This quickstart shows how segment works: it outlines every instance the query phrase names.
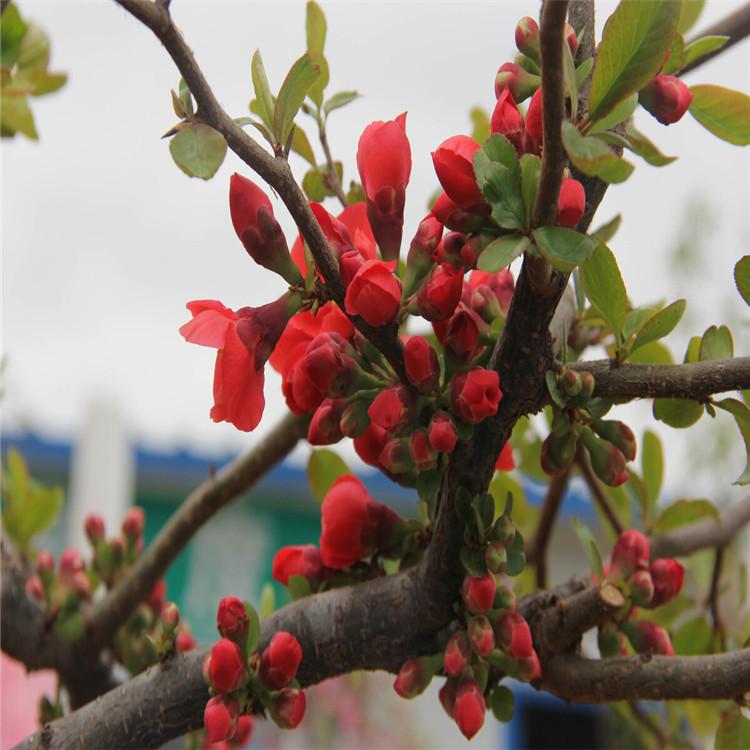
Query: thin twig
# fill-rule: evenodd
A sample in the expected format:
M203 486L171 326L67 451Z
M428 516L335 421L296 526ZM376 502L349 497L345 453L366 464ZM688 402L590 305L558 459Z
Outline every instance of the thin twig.
M714 634L720 634L723 630L723 624L720 617L719 608L719 588L723 563L725 554L725 545L720 545L716 547L711 583L707 603L712 619Z
M590 460L587 452L579 449L576 453L575 461L591 493L594 500L602 511L609 522L614 532L618 536L624 531L624 527L611 503L602 488L600 483L591 466Z
M321 121L319 128L319 137L326 159L328 169L326 175L327 186L337 197L343 208L345 208L349 205L349 201L343 190L332 156L328 142L325 127L325 123Z

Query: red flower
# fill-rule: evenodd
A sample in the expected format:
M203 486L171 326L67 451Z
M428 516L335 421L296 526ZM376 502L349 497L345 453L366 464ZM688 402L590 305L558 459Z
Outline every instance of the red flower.
M491 132L501 134L509 140L519 155L523 154L523 146L524 118L519 111L509 88L505 88L501 93L493 112L491 120Z
M557 221L558 225L566 227L575 227L580 221L583 216L586 202L585 190L580 182L574 179L565 179L562 183L559 197L557 213Z
M424 471L433 467L436 463L437 453L429 441L428 431L424 428L419 428L411 433L409 440L409 449L411 458L419 472Z
M379 458L381 453L389 438L388 434L385 429L371 422L360 436L353 439L354 448L361 459L367 464L375 467L379 467Z
M325 398L315 411L308 433L308 442L312 445L328 445L335 444L344 437L340 424L346 404L346 400Z
M503 269L495 274L477 270L472 271L468 278L469 285L475 290L482 286L487 286L492 291L498 302L502 311L507 313L514 290L514 279L512 274L507 269Z
M229 692L239 687L243 682L245 675L245 667L241 651L238 644L225 638L221 638L212 648L209 666L209 673L213 686L220 692Z
M409 181L411 166L411 154L409 142L405 133L405 112L394 120L386 122L378 121L371 123L363 132L358 142L357 164L366 198L367 215L384 260L392 260L398 257L401 240L406 187Z
M648 565L650 553L650 544L648 538L640 532L634 529L628 529L621 533L612 551L609 577L615 580L627 580L637 569L645 569Z
M438 196L432 207L432 213L435 219L450 230L468 233L480 229L485 222L484 217L490 213L489 205L480 212L480 207L475 206L471 208L477 213L470 213L459 205L444 192Z
M222 695L209 699L204 712L204 724L209 736L210 742L215 743L230 740L235 735L240 709L237 699L231 696Z
M322 531L320 539L321 558L326 566L337 569L346 568L378 549L387 546L392 529L402 521L399 515L390 509L374 500L367 492L362 482L352 475L343 475L334 482L326 496L321 507L322 519Z
M302 649L296 638L287 632L281 631L274 634L268 646L261 655L259 674L264 685L271 690L278 690L289 684L294 678L302 658Z
M294 575L300 575L309 581L312 587L316 587L323 579L323 564L320 551L315 545L304 545L302 546L285 546L278 551L274 558L272 568L272 575L275 580L286 586L290 577Z
M486 703L480 687L476 680L472 677L463 678L457 687L455 702L453 706L453 715L458 726L463 735L469 740L476 735L483 725L486 708Z
M459 271L449 263L444 263L435 267L420 293L417 299L417 306L421 316L432 322L437 322L447 320L453 315L460 300L463 287L463 269Z
M670 75L658 74L639 92L639 103L661 123L665 125L672 124L680 120L688 109L693 98L693 95L686 84L678 78Z
M432 155L434 167L438 178L447 195L458 205L471 212L484 206L484 199L477 183L473 168L473 156L481 146L473 139L464 135L456 135L444 141Z
M400 432L411 423L414 417L416 408L416 396L410 387L401 384L383 389L374 399L368 410L368 415L373 422L394 435Z
M472 651L482 656L489 654L493 649L495 645L495 635L491 624L488 618L483 615L471 619L469 626L469 641Z
M514 458L511 446L509 442L506 442L502 449L495 466L496 470L503 471L511 471L515 466Z
M428 426L428 434L431 445L439 452L450 453L455 446L457 439L457 428L453 418L447 411L441 411L433 415Z
M436 387L440 374L438 357L434 349L423 336L412 336L405 341L404 358L406 373L410 383L422 393L427 393Z
M221 636L237 643L243 642L249 631L249 618L245 606L241 600L233 596L227 596L220 601L217 614L217 627Z
M187 306L194 318L180 328L181 335L189 342L218 349L216 360L213 386L214 404L209 416L216 422L227 421L244 431L250 431L258 425L265 405L263 393L265 364L289 319L300 306L299 295L288 293L274 303L257 308L247 308L234 312L217 301L209 300L189 302Z
M451 637L445 647L443 660L445 672L449 675L456 677L462 675L471 663L471 654L467 638L466 631L460 630Z
M649 605L651 609L667 603L676 597L681 590L684 578L684 565L673 559L657 559L650 565L648 570L653 581L654 593Z
M282 728L293 729L297 727L304 716L306 705L306 700L305 693L300 690L288 688L284 688L280 693L273 698L270 709L271 716L277 725Z
M345 301L346 311L351 315L361 315L370 326L377 327L394 319L399 311L402 290L400 281L389 268L389 264L375 260L369 260L364 263L357 272L347 289Z
M523 145L525 153L540 154L543 138L542 113L542 91L540 87L532 96L526 115Z
M235 173L230 179L230 211L234 228L248 253L260 265L279 274L292 286L302 281L302 276L290 255L284 234L274 216L270 201L264 192L247 178Z
M451 379L450 390L451 408L458 417L466 422L477 423L496 413L502 394L499 388L499 375L494 371L489 371L479 367L475 367L467 372L459 372Z

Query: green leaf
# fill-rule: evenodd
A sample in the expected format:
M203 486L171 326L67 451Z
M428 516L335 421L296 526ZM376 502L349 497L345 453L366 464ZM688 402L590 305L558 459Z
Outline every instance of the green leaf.
M321 8L312 0L308 0L306 10L306 41L308 50L322 52L324 48L327 26L325 16Z
M309 581L301 575L291 575L287 582L287 587L293 600L297 600L308 596L312 593Z
M635 341L630 348L631 353L632 352L644 345L660 339L666 336L673 331L681 319L686 307L686 301L682 299L674 302L662 310L658 311L647 320L637 332Z
M669 56L661 72L666 75L673 75L684 67L685 47L684 37L678 33L673 38Z
M513 233L499 236L485 248L480 255L477 262L477 268L483 271L494 273L506 267L516 258L523 254L531 245L529 238L523 235Z
M680 34L684 34L694 26L698 19L702 11L705 4L705 0L683 0L680 17L677 30Z
M635 93L625 99L619 104L606 116L598 120L593 122L587 127L586 132L590 134L596 134L614 127L623 122L631 116L635 110L638 104L638 95Z
M706 36L692 42L685 47L685 51L683 68L700 58L723 47L730 38L727 36Z
M323 102L323 93L329 81L329 67L326 59L322 52L316 51L312 51L308 53L313 64L318 66L320 73L318 78L309 89L307 94L314 103L320 108Z
M249 621L249 627L246 639L246 649L248 654L255 651L258 645L260 634L260 622L259 617L256 611L246 600L243 604Z
M515 148L505 136L499 133L490 136L485 142L480 150L481 152L480 160L484 157L484 166L477 172L477 159L475 154L474 164L475 172L479 179L485 172L486 162L498 162L510 170L515 180L520 183L521 179L520 164Z
M734 272L735 283L740 294L746 303L750 306L750 255L746 255L735 265Z
M273 585L269 582L265 582L261 591L259 609L258 615L260 619L264 619L269 616L274 612L276 606L275 599L275 593Z
M661 67L677 30L682 4L671 0L627 0L620 4L606 22L597 54L597 59L592 78L589 108L589 117L592 121L601 118L613 109L624 99L645 86Z
M309 91L321 75L321 70L319 66L313 63L310 55L306 53L293 64L282 85L277 98L274 110L273 129L275 135L280 143L284 143L292 126L293 121Z
M750 145L750 96L742 92L713 85L697 85L689 88L693 98L689 107L689 111L697 121L713 134L726 141L736 145Z
M292 137L291 150L302 157L315 168L316 166L315 156L307 136L300 126L296 126Z
M32 84L33 88L31 95L35 97L51 93L61 88L67 81L67 74L60 73L50 74L45 71L37 71L27 74L27 80Z
M626 125L626 133L628 140L628 148L647 162L653 166L664 166L674 161L678 158L664 155L644 134L637 130L631 120Z
M21 17L16 5L12 3L4 10L0 24L0 68L11 69L17 62L21 52L21 43L27 31L28 27Z
M514 577L520 574L525 567L526 561L524 550L524 540L518 528L517 527L512 545L506 548L508 556L504 572L506 576Z
M491 130L490 119L485 110L479 107L473 107L470 112L470 116L472 120L473 126L471 137L478 143L482 144L491 136Z
M565 89L570 99L570 118L574 123L577 119L578 101L578 84L576 74L575 64L572 52L568 44L563 44L563 61Z
M653 528L653 533L661 534L676 528L687 525L711 516L718 524L720 521L720 515L714 504L707 500L693 500L681 499L666 507L655 522Z
M598 576L599 581L604 579L602 559L593 535L586 525L582 523L579 519L574 517L572 520L572 524L591 566L592 573Z
M223 161L227 150L227 145L222 135L208 125L195 121L191 121L180 126L176 135L171 139L169 147L171 155L176 164L189 176L208 180L214 175Z
M185 80L181 76L178 87L178 94L182 107L185 111L191 120L194 115L192 95Z
M643 437L641 448L641 461L647 505L644 509L644 517L651 518L659 495L663 479L663 456L661 442L654 432L646 430Z
M351 472L344 460L336 453L328 449L320 449L312 452L308 461L307 470L308 483L314 496L321 504L336 479Z
M750 411L745 403L736 399L730 398L719 401L714 401L713 404L717 407L729 412L734 416L743 438L748 456L748 462L743 474L733 483L742 486L750 484Z
M653 342L642 347L635 352L627 356L627 360L632 363L651 364L674 364L670 351L661 342Z
M477 549L470 549L466 547L462 547L460 551L460 560L466 571L471 575L477 578L482 578L487 572L487 566L483 550Z
M717 728L714 746L715 750L739 750L750 747L750 720L746 719L738 710L722 718Z
M587 297L591 302L601 313L604 319L610 327L618 341L621 337L627 311L627 292L615 258L611 251L604 242L598 240L593 255L580 267L580 280Z
M38 135L36 130L32 113L28 105L26 96L10 96L0 93L0 128L5 136L8 132L13 135L17 132L22 134L33 140L38 140Z
M694 401L682 399L656 399L653 403L653 414L655 418L674 428L680 429L689 427L696 423L702 415L704 410L704 405Z
M56 633L65 639L70 641L74 641L81 637L85 631L85 625L84 620L79 608L73 609L65 609L60 612L54 623L54 629Z
M716 327L712 326L705 332L700 344L699 353L699 361L708 361L720 359L727 359L733 357L733 342L731 333L727 326Z
M713 653L713 634L711 626L704 615L699 615L682 624L671 638L673 647L677 655L684 656L690 656L707 655Z
M530 220L538 189L538 185L541 168L541 158L532 154L526 154L521 157L520 163L521 173L521 191L524 204L526 211L526 225L530 227Z
M637 308L628 312L626 316L622 334L623 340L627 342L645 323L651 317L658 311L653 308Z
M563 144L573 164L583 173L590 176L596 176L609 183L617 183L622 182L633 172L634 166L618 156L597 136L583 136L571 122L564 120L562 130Z
M589 57L580 64L576 69L576 76L577 84L580 89L580 85L581 86L593 67L594 63L593 58Z
M549 263L559 270L564 271L570 271L588 259L594 251L596 244L595 239L566 227L559 227L540 227L532 232L536 246Z
M601 241L606 244L611 240L621 225L622 219L622 214L617 214L613 219L597 228L592 234L596 234Z
M353 91L343 91L332 95L323 105L323 111L326 116L332 111L345 106L360 96L359 92Z
M488 698L487 704L497 721L507 723L512 719L514 712L514 695L512 691L504 685L497 685L492 691Z
M270 130L274 131L274 102L259 49L256 49L252 59L251 67L253 86L255 91L257 111L253 110L261 119Z
M549 369L546 373L546 382L549 394L554 402L563 410L566 406L566 398L561 391L554 371Z
M484 171L485 179L482 190L492 208L491 215L493 219L500 227L508 229L517 229L522 231L526 230L526 214L520 187L520 183L514 176L510 169L498 162L493 161L487 164Z
M45 71L48 65L50 56L50 49L49 40L46 34L39 26L32 22L28 22L27 27L27 31L22 40L20 52L17 63L20 71L25 76L34 71Z

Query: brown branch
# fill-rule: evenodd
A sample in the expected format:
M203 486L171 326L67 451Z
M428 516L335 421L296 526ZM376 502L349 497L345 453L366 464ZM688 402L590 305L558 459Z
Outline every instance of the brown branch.
M622 363L613 368L612 360L583 361L567 364L569 368L579 371L588 371L592 373L596 382L594 395L598 397L625 399L630 400L640 398L679 398L706 402L714 394L750 388L750 357L736 357L731 359L714 360L705 362L677 364L644 364Z
M732 46L750 35L750 3L747 3L736 11L720 21L701 32L696 38L701 38L707 36L728 36L729 38L722 47L698 58L682 69L677 75L682 76L711 59L718 54L722 53Z
M590 491L595 502L603 512L617 536L618 536L624 531L624 527L609 499L603 489L591 466L589 455L585 450L577 450L575 460L578 467Z
M299 416L290 414L283 418L254 450L236 459L215 475L205 481L189 495L138 560L128 575L86 614L87 630L82 642L94 652L107 644L113 633L129 616L135 608L148 594L173 561L194 535L212 516L256 483L306 435L311 415Z
M750 520L750 495L736 503L723 509L720 514L720 519L718 523L712 518L703 519L687 526L681 527L651 539L651 559L684 556L689 555L696 551L710 547L725 546L735 537Z
M632 656L598 660L590 660L574 654L559 654L543 663L540 687L564 699L584 703L605 703L623 700L697 700L739 699L750 690L750 648L733 652L704 656Z
M718 546L716 549L711 582L710 589L707 600L707 604L712 618L714 634L720 633L723 628L719 611L719 588L724 557L725 550L725 546Z
M326 177L328 186L338 199L344 209L349 205L349 201L342 188L328 142L325 127L325 123L321 121L319 125L319 137L326 159L328 169Z

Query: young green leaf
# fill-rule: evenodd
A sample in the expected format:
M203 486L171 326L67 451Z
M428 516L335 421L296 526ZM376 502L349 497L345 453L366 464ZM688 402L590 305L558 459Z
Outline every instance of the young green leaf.
M480 254L477 263L477 268L483 271L494 273L506 267L516 258L523 254L531 245L529 238L523 235L512 233L495 238Z
M742 92L713 85L697 85L689 88L693 96L689 109L692 116L704 127L718 137L730 143L743 146L750 144L750 96Z
M734 273L735 283L740 294L746 303L750 306L750 255L746 255L735 264Z
M589 119L593 121L602 117L612 110L624 99L643 88L659 70L670 47L680 19L681 3L670 0L639 0L621 3L605 24L592 78L589 108Z
M298 126L296 126L293 133L291 146L291 150L301 156L310 164L314 167L316 166L315 156L307 136L303 130Z
M593 535L586 525L583 524L579 519L574 517L572 520L572 524L591 566L592 573L596 575L601 582L604 578L602 559Z
M709 517L719 523L720 515L715 505L707 500L692 500L682 499L671 504L666 507L655 522L653 528L653 534L662 534L675 528L690 524L696 521Z
M320 449L312 452L308 461L307 470L308 483L314 497L321 503L337 478L344 475L351 473L347 465L339 455L328 449Z
M677 31L683 35L693 27L697 21L703 9L706 0L683 0Z
M627 148L653 166L664 166L674 161L678 158L664 155L645 135L636 129L631 119L626 124L625 129L628 142Z
M298 111L309 91L318 79L321 73L319 66L313 63L309 54L304 54L293 65L282 84L274 107L273 126L274 134L280 143L285 142Z
M257 114L270 130L274 131L274 101L267 78L260 51L256 49L252 59L251 67L252 79L256 98Z
M532 236L537 247L549 263L559 270L564 271L570 271L588 259L594 251L597 243L595 239L566 227L540 227L532 232Z
M318 66L320 70L320 75L310 88L307 94L316 105L319 110L323 102L323 93L329 81L329 67L326 59L322 52L316 51L310 51L309 54L313 64Z
M471 136L476 142L482 144L490 137L491 131L490 119L485 110L479 107L475 107L470 110L470 115L473 125Z
M606 244L612 239L622 223L622 214L617 214L613 219L597 228L592 234L596 234L601 241Z
M323 52L325 42L327 27L325 16L321 8L312 0L308 0L306 10L306 41L308 50Z
M635 110L638 104L638 94L634 93L618 104L609 114L598 120L591 123L586 129L586 133L591 134L596 134L610 129L623 122L631 116Z
M530 154L526 154L521 157L520 163L521 173L521 191L524 204L526 211L526 227L530 226L530 220L536 198L541 167L541 161L540 157Z
M684 37L678 33L673 38L669 56L665 63L661 73L667 75L673 75L684 67L685 49L685 42Z
M714 401L713 404L717 407L729 412L734 416L743 438L748 456L748 462L743 474L733 483L742 486L750 484L750 410L744 402L731 398L727 398L720 401Z
M719 359L725 359L733 357L733 342L731 333L726 326L717 327L713 325L705 332L700 344L699 353L699 361L709 361Z
M507 723L512 719L514 712L514 694L506 685L497 685L491 692L487 700L487 704L497 721Z
M359 92L353 91L342 91L344 92L339 92L330 97L323 105L323 111L326 116L335 109L341 108L360 96Z
M641 446L641 460L646 499L646 505L643 509L645 519L650 519L657 502L663 478L663 458L661 442L654 432L647 430L644 434Z
M565 89L570 101L570 118L574 123L577 119L578 101L578 81L577 83L575 64L572 52L568 44L563 44L563 62Z
M627 309L627 292L616 261L610 249L602 241L597 240L595 249L592 255L580 268L580 279L586 295L592 304L596 306L613 332L617 341L621 340Z
M641 326L636 335L636 339L630 347L630 353L644 345L660 339L666 336L673 331L681 319L686 307L686 301L684 299L676 301L665 308L655 313Z
M492 209L491 215L494 221L502 228L524 231L526 227L526 214L520 187L520 181L515 178L513 172L501 163L492 161L484 167L484 183L482 187L483 192Z
M729 39L729 36L706 36L692 42L685 47L683 67L685 67L696 60L717 50L724 46Z
M519 160L515 148L504 135L497 133L490 136L483 145L481 150L489 162L498 162L510 170L515 180L520 183L521 176Z
M248 619L248 633L246 637L246 650L249 654L257 649L260 634L260 623L258 614L254 608L246 601L243 603Z
M653 414L655 418L674 428L680 429L690 427L698 421L704 412L704 405L695 401L683 399L656 399L653 403Z
M608 183L619 183L627 179L634 169L633 165L618 156L597 136L583 136L571 122L564 120L562 129L563 143L567 153L574 165L582 172L590 176L596 176Z
M741 714L738 710L722 718L718 726L716 733L714 746L715 750L735 750L750 747L750 721Z
M214 175L223 161L227 150L226 142L220 133L207 125L194 120L179 127L176 135L171 139L169 148L173 159L180 169L190 176L208 180Z

